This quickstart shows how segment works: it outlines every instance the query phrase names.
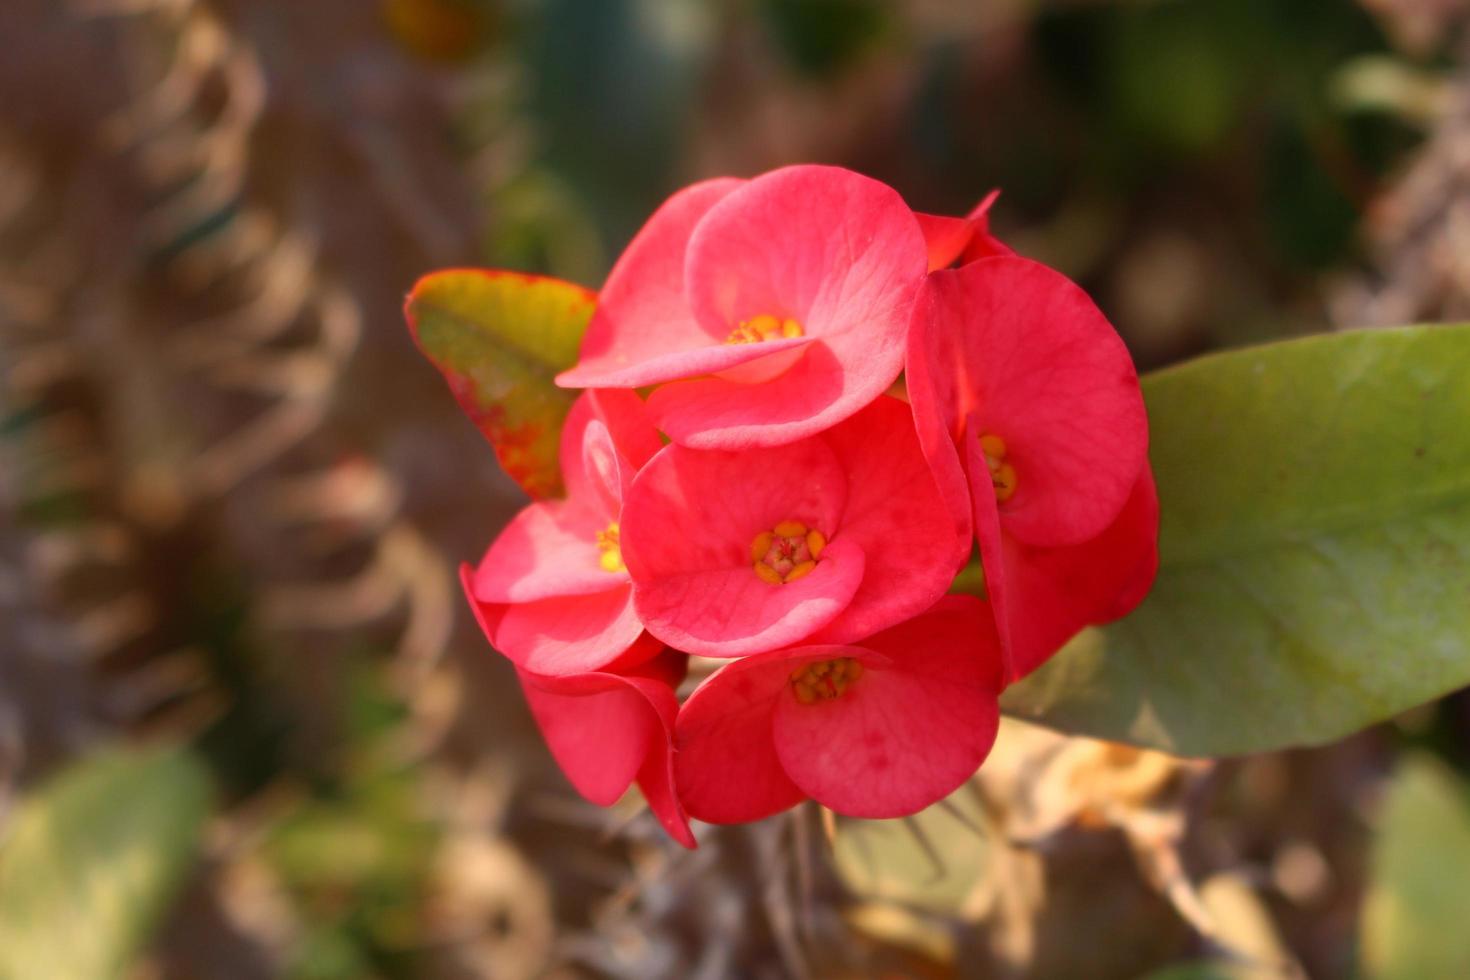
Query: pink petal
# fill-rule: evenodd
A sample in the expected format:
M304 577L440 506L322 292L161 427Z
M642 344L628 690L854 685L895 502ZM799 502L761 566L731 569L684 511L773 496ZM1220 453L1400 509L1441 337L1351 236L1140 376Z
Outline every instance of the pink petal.
M784 521L795 520L830 536L841 523L848 492L846 478L832 449L820 439L745 453L694 450L668 445L639 472L624 503L622 540L625 559L639 582L658 574L677 574L713 568L751 568L750 546L755 536Z
M661 448L663 444L642 400L635 392L618 389L584 391L574 403L563 426L559 457L568 500L587 501L600 499L599 491L589 484L585 470L586 434L589 425L595 421L605 427L618 456L627 462L629 477ZM616 519L618 507L606 508L608 521Z
M1025 615L1025 610L1017 605L1011 593L1011 579L1004 559L1003 534L997 500L994 494L977 493L972 496L972 517L985 580L985 592L992 611L1002 656L1004 677L1006 684L1024 674L1020 668L1014 635L1016 617ZM968 428L961 439L967 473L987 473L987 465L976 433Z
M848 493L840 530L833 536L833 543L857 544L865 556L863 581L841 615L806 641L813 643L848 643L873 634L927 610L945 594L973 548L967 526L962 537L920 449L909 407L894 397L880 396L875 402L820 437L831 447L847 477Z
M598 418L597 406L589 392L584 392L573 403L563 423L559 444L558 459L567 500L594 500L596 496L588 484L584 468L583 447L586 430L589 424Z
M474 597L467 567L460 573L472 610L491 644L516 665L540 674L566 675L601 669L613 664L625 664L635 658L633 650L640 642L642 627L633 608L631 590L626 584L605 592L576 596L565 596L518 604L483 603Z
M667 650L659 658L628 674L588 673L565 677L549 677L518 671L527 700L551 752L574 787L591 802L606 806L620 798L635 778L660 823L678 842L692 849L695 845L683 808L672 789L672 737L678 707L672 686L682 677L686 657Z
M984 528L980 541L988 592L995 607L1008 660L1009 681L1020 679L1035 670L1084 627L1109 622L1129 613L1146 595L1157 571L1158 500L1151 472L1146 466L1116 521L1095 538L1077 545L1043 549L1025 544L1005 533L995 519L977 520Z
M1137 376L1126 347L1085 293L1058 273L1030 260L1002 256L931 274L926 287L934 293L928 346L937 401L953 432L962 418L981 435L998 435L1007 445L1007 460L1017 472L1018 486L1013 496L999 507L1006 532L1032 544L1048 546L1076 543L1096 535L1117 517L1147 454L1147 421ZM972 486L977 494L993 492L984 478Z
M728 331L715 336L699 325L691 314L685 300L685 252L692 231L709 209L743 183L738 179L722 178L698 183L676 193L657 210L620 256L602 289L597 308L584 338L578 364L558 377L557 383L565 387L632 388L682 375L654 370L651 379L637 372L638 366L667 353L699 348L723 341Z
M712 823L737 823L764 818L793 806L806 796L787 777L777 757L772 737L772 713L777 695L786 689L790 669L782 652L733 661L721 668L700 685L683 705L676 724L674 766L678 794L691 816Z
M956 218L915 212L928 249L930 271L947 268L963 257L965 262L975 261L981 258L1014 254L1013 250L989 233L989 210L999 196L999 190L991 190L965 218Z
M948 268L957 260L969 243L972 233L971 223L967 219L914 212L925 239L928 256L928 267L930 271Z
M583 466L589 494L597 501L599 511L615 519L620 513L624 492L636 472L630 463L622 459L605 424L598 420L592 420L586 428L583 439Z
M587 673L559 678L542 678L520 669L519 674L527 702L547 744L564 774L581 795L596 805L607 806L622 798L662 733L656 714L651 710L644 694L615 674Z
M845 606L863 577L862 551L833 539L812 573L791 583L772 585L755 576L750 549L756 536L784 521L795 520L832 538L841 521L848 487L831 449L822 440L806 440L753 453L702 452L677 446L666 447L638 474L625 501L621 527L622 553L635 586L637 613L651 633L680 650L712 656L733 656L764 650L799 640L835 617Z
M658 734L636 777L637 783L655 817L670 836L684 847L693 849L697 847L684 806L677 793L674 776L674 732L679 705L674 693L687 674L688 656L673 650L665 650L662 654L628 673L627 680L643 693L657 713L659 724Z
M911 214L895 191L875 180L837 167L802 165L775 170L746 183L710 209L690 238L686 262L689 306L713 337L726 335L740 323L762 314L797 318L809 335L829 338L852 334L872 339L896 326L900 338L927 258L922 237ZM895 316L901 319L892 325L882 321Z
M612 673L640 672L650 670L652 666L663 662L659 655L667 649L665 645L650 634L642 632L635 641L620 654L597 669ZM682 672L677 678L667 681L671 687L677 687L683 678Z
M656 750L649 752L638 772L638 787L665 832L687 848L694 849L697 844L689 827L689 816L679 795L673 771L673 728L678 710L678 702L674 702L675 714L660 710L661 738L656 740Z
M672 748L672 728L665 730L663 741L658 751L649 751L637 776L637 783L656 818L668 834L685 848L694 849L698 845L690 828L687 812L676 791L674 754Z
M572 387L571 380L583 380L603 386L629 388L645 387L679 379L740 370L743 366L782 352L799 351L812 345L812 338L786 338L748 344L728 344L723 336L717 339L706 337L700 342L702 346L688 346L648 353L644 359L624 367L603 369L595 378L566 372L558 376L557 383L564 387Z
M998 729L998 646L985 604L969 596L950 596L927 613L835 654L856 658L866 669L838 698L803 705L788 687L776 695L773 736L778 758L792 783L824 805L844 815L867 818L892 818L912 814L945 797L973 774L987 756Z
M947 400L954 395L953 375L942 358L944 347L931 326L935 318L933 308L936 298L934 291L924 290L917 304L910 330L905 368L906 391L920 446L953 523L956 538L967 543L961 548L968 557L973 530L972 501L965 469L955 443L948 416ZM936 381L943 381L947 387L940 389Z
M999 189L992 189L965 218L971 223L972 235L961 257L964 264L984 258L1015 255L1015 251L992 234L989 227L989 212L1000 194Z
M797 581L774 586L759 579L748 564L743 568L729 568L656 579L635 589L635 609L648 630L664 642L688 652L710 657L736 657L766 651L801 641L840 615L861 583L865 559L861 549L842 540L830 543L814 571Z
M625 587L628 580L626 573L605 571L600 565L601 554L595 535L607 527L608 519L602 510L563 502L531 503L512 519L493 542L475 572L474 596L483 602L504 603L530 602L561 596L584 595Z
M886 355L869 360L851 359L845 363L823 340L807 345L801 359L783 373L762 383L748 384L722 377L672 382L654 390L647 405L657 424L674 442L698 449L743 449L780 445L817 434L856 412L891 386L901 364L889 364ZM753 348L775 346L776 340L742 346Z
M843 168L797 165L768 173L737 189L712 208L690 237L686 279L690 308L711 336L726 336L741 323L761 315L795 318L814 342L797 364L770 381L708 379L679 385L672 394L657 392L649 404L661 427L678 443L719 448L777 444L815 433L856 412L890 385L901 369L904 337L916 292L928 263L917 222L894 190ZM775 341L741 346L765 348Z
M1160 509L1155 480L1150 467L1146 467L1118 519L1090 545L1097 550L1086 561L1096 567L1096 554L1108 554L1111 567L1121 584L1111 603L1099 606L1092 624L1097 625L1113 622L1131 613L1151 591L1159 566L1158 536Z
M979 658L984 687L998 692L1004 684L1003 665L998 638L995 633L993 612L985 602L969 595L947 595L922 614L863 640L859 645L877 658L876 667L903 666L903 659L932 640L938 645L947 647L953 657Z
M619 389L592 389L583 394L594 406L597 418L605 424L620 455L630 463L634 471L640 468L662 448L663 443L642 399L635 392Z

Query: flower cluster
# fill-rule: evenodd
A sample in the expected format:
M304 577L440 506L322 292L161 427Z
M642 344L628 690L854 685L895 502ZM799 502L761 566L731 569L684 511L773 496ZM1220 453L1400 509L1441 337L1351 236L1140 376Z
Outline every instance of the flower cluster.
M1156 569L1157 502L1146 457L1147 421L1135 371L1123 343L1085 293L1052 269L1016 255L988 232L989 197L965 219L916 214L888 186L841 168L796 165L747 180L708 180L673 195L634 238L607 279L576 364L557 383L585 390L565 423L560 450L566 498L525 507L462 581L489 641L515 664L532 711L566 776L588 800L608 805L636 781L670 835L693 847L688 817L719 823L760 819L809 798L845 815L888 818L913 813L951 792L981 765L996 734L1000 690L1037 667L1083 626L1117 618L1142 600ZM986 597L946 594L978 544ZM706 677L679 703L693 655Z

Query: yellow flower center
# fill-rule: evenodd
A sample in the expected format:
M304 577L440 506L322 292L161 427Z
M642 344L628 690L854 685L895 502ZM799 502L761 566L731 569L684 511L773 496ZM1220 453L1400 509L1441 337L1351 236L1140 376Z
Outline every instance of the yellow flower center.
M611 573L622 572L626 570L621 553L619 524L613 521L604 530L597 532L596 540L600 552L599 565L605 571Z
M1001 502L1007 501L1015 492L1017 485L1017 475L1013 466L1005 461L1007 450L1006 444L1000 437L993 435L985 435L980 438L980 445L990 472L991 480L997 500Z
M756 575L769 584L780 585L802 578L813 570L826 544L826 537L821 532L809 529L802 523L788 520L777 524L773 529L756 535L751 544L751 557Z
M766 340L796 338L804 335L804 331L799 322L791 318L778 318L772 315L762 314L742 322L730 333L725 342L731 344L759 343Z
M863 668L860 662L852 658L844 657L805 664L790 675L790 682L793 693L800 703L807 704L838 698L846 691L847 687L862 675Z

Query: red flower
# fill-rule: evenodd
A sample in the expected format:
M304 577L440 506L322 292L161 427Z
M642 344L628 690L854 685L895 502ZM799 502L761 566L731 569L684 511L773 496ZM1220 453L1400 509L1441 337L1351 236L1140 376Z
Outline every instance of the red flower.
M677 443L698 448L731 449L784 444L815 434L854 414L884 391L901 371L905 336L914 298L926 270L926 248L916 220L895 191L869 178L835 167L797 166L774 171L746 182L724 179L697 184L673 196L640 231L611 271L584 339L579 363L557 379L567 387L638 387L660 385L648 399L653 421Z
M963 219L915 212L928 248L930 272L948 268L957 261L967 263L990 257L1014 255L1014 251L989 232L989 210L999 196L999 190L992 190Z
M809 797L837 812L856 817L887 818L912 814L949 794L973 774L989 752L997 731L1000 655L990 615L978 599L950 595L920 616L853 644L795 647L732 661L707 679L685 703L676 723L675 775L680 797L691 815L716 824L762 819Z
M1016 255L988 232L991 193L964 219L912 213L892 189L841 168L800 165L749 180L710 180L674 194L635 237L608 277L575 365L557 383L590 389L571 409L559 448L566 499L534 503L517 514L462 582L484 633L514 664L538 726L567 778L591 802L611 804L636 781L667 832L692 848L687 814L720 823L759 819L810 797L845 815L882 818L911 814L951 793L983 762L997 733L999 691L1043 662L1084 626L1120 617L1142 600L1156 574L1158 503L1147 457L1148 418L1126 346L1084 292L1054 271ZM978 541L989 600L943 595ZM715 672L679 707L676 696L690 654L736 658ZM910 406L884 393L905 367ZM646 405L632 388L655 387Z
M672 736L678 705L674 691L686 674L687 657L644 638L637 643L641 655L625 670L586 671L558 676L539 674L517 667L517 672L526 700L549 748L566 777L584 798L605 807L617 801L635 781L662 826L675 840L689 848L696 847L685 812L674 790ZM482 629L489 633L485 606L474 599L470 570L461 569L461 581Z
M930 275L915 311L907 364L908 389L921 441L959 528L971 522L980 546L986 581L1012 680L1033 670L1081 627L1119 617L1143 599L1156 569L1157 505L1147 461L1147 420L1135 370L1124 344L1084 292L1052 269L1018 257L997 257Z
M864 637L919 613L943 595L971 549L968 530L958 533L921 452L908 408L895 398L882 396L857 414L825 432L788 445L738 452L702 451L674 445L665 448L637 475L623 509L623 554L632 578L636 612L651 634L686 652L722 657L759 653L795 643L843 643Z
M492 644L520 667L543 674L577 674L641 655L635 644L644 630L633 608L630 582L622 559L619 523L624 489L636 471L661 446L656 432L647 421L641 400L629 391L589 392L577 401L567 419L561 442L561 465L567 492L566 500L533 503L521 511L494 541L475 571L469 591Z

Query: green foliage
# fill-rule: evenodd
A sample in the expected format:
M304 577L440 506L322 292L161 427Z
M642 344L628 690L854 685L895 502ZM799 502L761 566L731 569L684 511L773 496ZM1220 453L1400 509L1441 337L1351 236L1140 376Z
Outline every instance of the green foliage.
M976 890L986 871L990 846L980 828L986 819L973 786L966 784L943 801L908 818L889 820L841 820L832 847L833 864L848 889L864 898L897 902L907 906L943 914L957 914Z
M1153 593L1134 614L1111 627L1086 632L1032 677L1008 691L1002 704L1013 713L1073 732L1199 755L1231 754L1326 742L1470 683L1470 396L1470 327L1425 327L1334 334L1215 355L1155 374L1145 380L1161 506L1161 569Z
M818 77L834 73L848 66L878 42L891 27L884 6L871 0L765 0L763 12L771 27L773 36L795 67L805 73Z
M679 181L676 170L684 137L697 109L700 71L706 69L707 47L715 35L716 6L692 0L598 0L549 0L524 7L517 43L527 74L527 107L535 129L537 169L543 168L570 189L572 198L595 219L614 255Z
M1064 172L1060 180L1103 180L1100 193L1129 195L1187 194L1191 202L1217 196L1238 202L1226 220L1241 223L1238 231L1254 240L1253 250L1295 270L1322 268L1349 256L1355 246L1353 232L1364 186L1386 171L1406 145L1403 132L1357 119L1333 105L1328 77L1349 59L1389 51L1380 28L1359 4L1281 3L1276 0L1189 0L1180 2L1057 5L1038 14L1037 52L1066 93L1071 122L1087 131L1076 174ZM1045 134L1027 158L1056 154L1056 138ZM997 180L1012 191L1025 187L1025 173ZM1048 195L1072 193L1054 185ZM1033 158L1019 164L1039 170Z
M1266 203L1265 218L1271 242L1286 262L1303 267L1324 267L1342 257L1344 244L1350 241L1358 218L1357 204L1347 196L1345 189L1325 175L1320 149L1312 144L1314 138L1320 142L1322 137L1303 128L1298 121L1283 113L1275 119L1265 139L1265 159L1262 193Z
M209 779L202 766L186 753L168 749L148 751L114 750L92 756L68 769L22 802L0 847L0 980L76 977L97 980L122 976L142 947L191 866L210 801Z
M558 280L504 272L452 270L426 276L414 288L404 308L421 349L443 374L460 405L492 443L502 467L533 497L555 496L561 488L558 454L560 428L577 392L555 387L554 375L576 362L580 340L597 302L594 293Z
M1200 152L1221 141L1240 107L1245 78L1231 58L1231 44L1221 44L1222 35L1234 43L1241 32L1233 21L1238 16L1208 3L1175 3L1133 8L1116 17L1117 26L1111 54L1112 70L1107 75L1117 116L1126 131L1140 140L1185 152Z
M300 944L294 949L289 975L303 980L420 977L421 953L428 944L424 911L441 831L426 803L421 766L403 755L403 739L408 717L381 671L362 664L347 676L341 702L343 751L341 769L273 826L263 841L263 852L290 897L301 926Z
M1374 980L1430 980L1470 976L1470 935L1465 931L1466 910L1470 908L1470 788L1447 768L1429 755L1410 755L1401 764L1391 781L1373 854L1372 878L1363 913L1362 954L1363 973Z

